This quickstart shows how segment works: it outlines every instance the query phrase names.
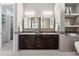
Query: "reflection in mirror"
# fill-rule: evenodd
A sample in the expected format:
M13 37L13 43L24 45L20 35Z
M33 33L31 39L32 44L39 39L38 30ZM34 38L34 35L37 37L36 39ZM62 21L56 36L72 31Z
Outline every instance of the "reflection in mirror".
M47 30L54 30L55 32L55 22L54 17L25 17L24 20L24 31L28 29L30 30L37 29L44 30L42 29Z
M23 26L23 31L42 31L40 32L45 31L52 32L50 31L54 32L58 32L59 28L58 30L59 26L58 28L59 24L58 22L58 24L56 23L60 20L56 20L58 19L58 13L59 12L55 11L56 7L55 4L51 3L52 4L47 3L45 4L41 3L37 4L31 4L33 3L28 4L24 3L26 4L23 4L23 17L24 15L23 20L23 24L22 22ZM41 8L40 6L41 4ZM57 13L56 14L56 12L57 12ZM57 17L56 18L56 16L57 16Z
M31 20L31 28L35 29L39 28L39 18L32 17Z
M31 17L25 17L24 20L24 29L31 28Z
M35 29L39 28L39 18L31 17L25 17L24 20L24 29Z
M55 26L54 22L54 18L52 17L43 17L41 21L41 28L44 29L54 29L54 24Z

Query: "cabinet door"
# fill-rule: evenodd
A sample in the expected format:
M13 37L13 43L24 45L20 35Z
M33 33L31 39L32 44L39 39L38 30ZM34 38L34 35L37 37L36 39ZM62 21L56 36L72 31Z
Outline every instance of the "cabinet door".
M56 49L58 49L59 44L58 46L59 43L58 38L59 38L58 35L46 35L44 36L43 37L43 43L42 41L43 45L43 48Z
M26 35L26 36L25 40L27 44L27 48L30 49L31 48L35 48L35 43L34 45L35 41L35 35Z
M44 49L50 48L49 47L49 43L47 35L43 35L42 38L42 45Z
M59 38L58 35L52 35L48 36L48 38L49 42L48 40L49 44L49 48L56 49L58 49L58 43L59 45L58 38Z
M21 35L19 35L19 49L26 49L27 47L26 41L25 40L25 36Z
M19 48L22 49L26 49L35 48L35 36L33 35L19 35Z

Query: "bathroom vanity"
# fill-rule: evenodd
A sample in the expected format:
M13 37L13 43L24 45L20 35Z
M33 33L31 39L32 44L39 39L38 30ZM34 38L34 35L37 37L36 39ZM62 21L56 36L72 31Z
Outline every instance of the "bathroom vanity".
M59 47L59 37L58 33L43 33L39 34L33 33L20 33L19 36L19 49L58 49Z
M31 15L33 16L30 15L29 17L28 12L30 11L25 10L24 15L24 17L22 21L22 31L19 31L19 49L58 49L59 47L59 38L58 29L59 31L58 26L60 25L56 24L56 23L55 16L54 18L53 11L52 10L48 10L51 12L45 11L44 11L42 15L41 15L36 12L38 15ZM49 14L44 14L44 13L48 13ZM36 7L38 8L37 5ZM20 27L21 29L21 26Z

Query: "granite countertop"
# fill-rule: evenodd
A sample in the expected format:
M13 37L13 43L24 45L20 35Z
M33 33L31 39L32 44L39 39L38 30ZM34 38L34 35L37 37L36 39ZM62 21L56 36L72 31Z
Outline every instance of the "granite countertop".
M58 33L18 33L21 34L25 35L23 34L32 35L48 35L49 34L54 35L58 35Z
M24 32L18 32L18 34L20 34L27 35L25 34L30 35L48 35L49 34L54 35L58 35L60 33L56 32L51 31L53 32L48 31L44 32L46 31L41 32L37 32L31 31L28 31Z

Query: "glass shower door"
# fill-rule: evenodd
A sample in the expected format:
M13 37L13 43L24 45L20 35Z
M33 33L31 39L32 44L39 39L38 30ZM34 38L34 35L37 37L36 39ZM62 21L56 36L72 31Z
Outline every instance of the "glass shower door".
M2 48L5 49L6 47L6 50L10 48L10 50L13 46L13 40L12 42L13 38L13 9L12 5L3 5L1 6L2 10L1 16L2 18L1 17L2 21Z

